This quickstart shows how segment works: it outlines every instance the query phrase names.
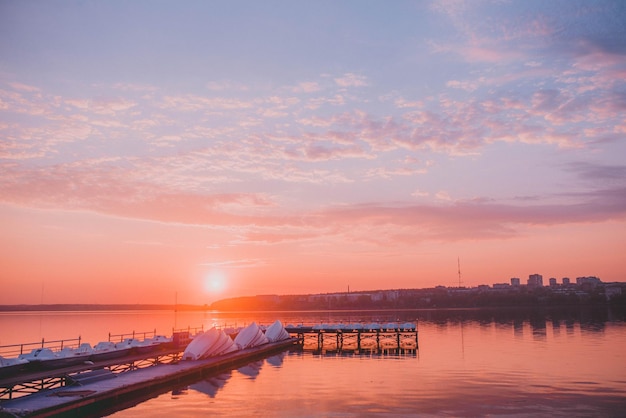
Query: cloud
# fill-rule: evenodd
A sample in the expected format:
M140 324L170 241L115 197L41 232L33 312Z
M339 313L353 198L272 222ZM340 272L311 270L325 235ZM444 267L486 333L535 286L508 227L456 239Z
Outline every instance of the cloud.
M233 110L248 109L253 107L253 103L246 100L235 99L220 97L207 97L191 94L174 96L172 95L162 97L156 105L160 109L172 109L177 111L192 112L214 110Z
M334 96L330 97L318 97L309 99L307 103L307 109L311 110L315 110L319 108L324 105L328 104L334 106L341 106L346 104L345 97L339 94L335 94Z
M422 198L423 197L427 197L431 194L428 192L422 191L418 189L411 193L411 196L414 197Z
M227 260L204 263L199 264L203 266L226 268L252 268L260 266L267 264L267 261L264 259L238 259L234 260Z
M33 86L17 82L10 82L9 84L13 89L21 91L28 92L32 93L41 91L41 89L35 86Z
M274 206L266 195L241 193L197 193L165 188L157 183L144 180L133 171L122 167L122 161L106 160L99 161L94 161L30 170L9 170L4 177L4 181L0 186L0 199L7 203L47 209L80 210L97 212L107 215L167 222L214 225L255 223L257 208Z
M626 220L626 188L620 187L576 194L577 201L573 203L524 205L509 205L496 203L490 200L457 201L442 205L398 205L394 206L375 204L348 205L326 209L318 214L326 226L335 226L344 232L365 225L375 228L381 234L394 234L401 230L415 239L424 240L458 240L463 239L475 240L512 237L519 235L518 228L524 226L603 222L611 220Z
M206 84L206 89L213 91L237 91L244 92L249 90L249 87L244 84L236 82L223 80L225 81L213 81Z
M341 147L318 142L309 144L304 150L303 157L311 161L349 158L367 158L368 154L357 144Z
M403 98L397 98L394 102L397 107L401 109L406 108L420 108L424 106L424 102L422 101L409 101Z
M456 52L463 56L468 62L479 62L501 64L505 61L510 61L523 60L526 56L518 51L510 49L503 49L500 45L490 46L484 45L482 46L474 45L454 48Z
M122 97L96 97L92 99L69 98L65 100L64 103L78 109L85 111L89 110L98 115L116 115L117 113L126 111L139 105L136 101L127 99Z
M447 82L446 85L447 87L456 88L462 89L469 92L472 92L478 89L480 85L484 83L485 79L486 78L482 77L480 79L472 81L464 81L452 80Z
M437 191L439 192L435 193L435 197L439 200L444 201L452 201L452 199L447 191Z
M593 163L582 161L569 163L565 167L565 169L578 175L579 179L587 182L591 182L594 184L606 185L610 184L617 185L626 186L626 165L610 165Z
M366 175L367 178L382 178L389 179L400 176L404 176L407 177L425 174L428 172L425 168L399 167L392 168L378 167L367 170Z
M129 83L116 83L112 85L113 90L114 89L129 92L134 92L149 93L158 91L158 88L154 86L141 84Z
M470 201L455 201L444 191L436 192L437 204L388 203L350 204L332 207L321 201L322 209L312 209L292 214L273 197L263 193L222 193L183 186L179 181L193 181L190 177L166 176L168 183L163 183L153 172L166 169L162 165L142 167L137 162L119 158L105 158L30 170L6 165L0 190L0 202L39 208L97 212L105 215L168 223L236 228L242 242L264 245L293 241L324 239L330 237L389 245L404 240L420 241L424 240L497 239L517 236L522 226L601 222L626 219L626 186L623 166L594 165L589 163L568 165L568 169L587 180L591 186L603 186L587 191L575 191L551 196L559 203L541 204L549 198L520 200L515 204L503 204L491 199L474 199ZM263 173L285 181L314 181L322 176L328 182L333 173L319 170L305 171L283 165L280 169ZM417 190L412 197L426 197L426 193ZM178 161L183 167L194 160Z
M365 76L352 73L345 73L342 77L333 78L336 84L341 87L361 87L369 85Z
M311 93L316 92L321 90L321 85L317 82L302 82L291 88L292 93Z

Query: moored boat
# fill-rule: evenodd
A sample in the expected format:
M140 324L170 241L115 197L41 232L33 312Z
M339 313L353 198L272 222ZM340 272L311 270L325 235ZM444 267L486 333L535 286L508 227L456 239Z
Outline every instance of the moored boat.
M109 341L100 342L94 346L93 351L90 357L90 360L95 362L100 361L107 360L124 356L130 353L132 347L127 347L123 345L118 346L114 343Z
M215 344L219 338L219 334L218 329L212 328L207 331L202 333L195 336L192 341L188 344L183 353L182 360L197 360L201 358L207 350Z
M209 350L205 353L204 357L215 356L229 353L238 350L238 346L234 343L233 339L223 331L219 331L220 335L218 342Z
M265 335L260 329L256 323L252 322L251 324L244 328L239 332L234 340L235 344L241 349L253 347L268 343L269 341Z
M0 377L4 377L16 374L21 372L25 370L29 360L17 358L5 358L0 355Z
M69 356L67 351L63 352L54 352L48 348L37 348L39 349L34 349L29 353L20 355L19 358L28 361L28 368L35 369L52 369L72 366L80 363L89 360L89 355Z
M265 335L269 342L274 342L284 340L289 338L289 335L283 326L280 320L277 320L266 329Z

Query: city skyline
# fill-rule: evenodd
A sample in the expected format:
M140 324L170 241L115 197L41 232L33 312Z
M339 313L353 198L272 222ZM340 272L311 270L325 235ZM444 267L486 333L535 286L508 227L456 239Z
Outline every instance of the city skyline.
M455 286L459 261L465 285L523 277L529 269L550 277L597 276L608 282L625 280L626 216L626 99L626 7L620 1L432 1L411 2L226 2L0 2L0 16L0 303L172 303L175 295L180 302L200 304L229 297L271 293L291 294L336 292L349 285L355 289Z

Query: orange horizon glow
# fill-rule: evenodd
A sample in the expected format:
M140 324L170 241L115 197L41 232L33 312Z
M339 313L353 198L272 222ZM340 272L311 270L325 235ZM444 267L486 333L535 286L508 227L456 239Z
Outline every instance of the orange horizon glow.
M1 207L3 236L0 249L5 287L12 291L0 294L0 304L77 303L148 303L171 304L203 304L229 297L265 294L306 294L351 291L403 288L419 288L458 285L457 253L461 260L463 286L509 282L511 277L520 277L524 283L529 274L537 273L556 278L596 275L606 282L624 280L620 275L624 266L616 251L626 246L626 238L619 232L625 225L619 222L546 227L530 227L517 238L408 243L403 241L384 245L337 236L308 238L300 246L293 242L267 244L243 243L229 245L214 237L206 243L206 227L167 224L109 217L97 214L41 210L26 210ZM351 225L353 233L369 229L369 225Z

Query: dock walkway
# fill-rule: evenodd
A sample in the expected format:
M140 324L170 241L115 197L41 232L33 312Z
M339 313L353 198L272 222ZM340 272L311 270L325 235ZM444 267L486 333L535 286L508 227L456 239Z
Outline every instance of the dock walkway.
M177 385L202 378L214 373L239 366L292 346L298 340L292 339L268 344L202 360L192 361L181 361L176 363L164 364L133 370L94 380L88 383L54 388L0 403L0 417L49 417L71 413L76 416L89 416L110 408L115 404L116 410L126 402L133 404L148 393L153 396L160 388L163 392Z

